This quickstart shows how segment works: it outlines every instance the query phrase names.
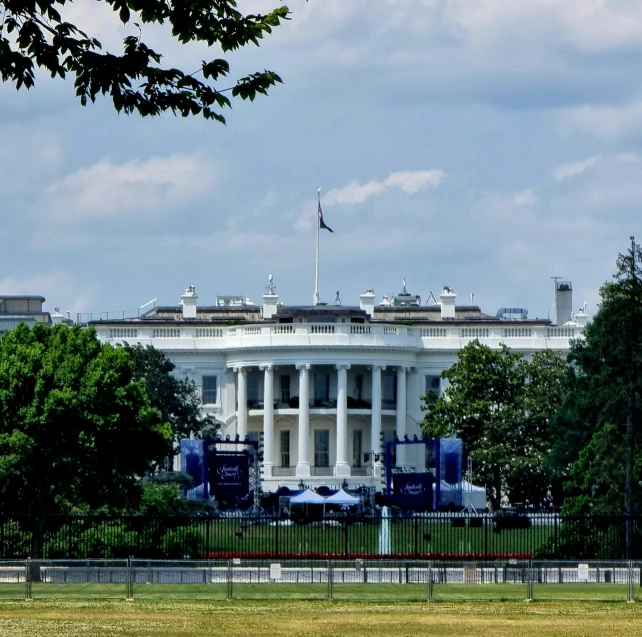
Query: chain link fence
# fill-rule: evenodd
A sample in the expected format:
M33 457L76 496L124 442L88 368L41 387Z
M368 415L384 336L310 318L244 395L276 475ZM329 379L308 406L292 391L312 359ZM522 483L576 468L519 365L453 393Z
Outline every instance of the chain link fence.
M371 560L269 560L251 559L209 560L145 560L131 558L124 560L33 560L0 562L0 601L14 599L53 599L244 600L307 600L456 601L642 601L642 562L624 561L582 561L496 560L471 561Z

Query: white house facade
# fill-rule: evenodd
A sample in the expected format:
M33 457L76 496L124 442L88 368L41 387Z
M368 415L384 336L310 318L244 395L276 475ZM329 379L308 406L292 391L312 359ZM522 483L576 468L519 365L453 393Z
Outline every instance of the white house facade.
M542 319L528 319L525 310L505 308L493 316L482 313L477 305L457 306L455 293L446 287L435 304L422 306L419 298L404 292L377 305L372 290L360 295L359 306L289 306L281 304L271 282L260 307L239 299L219 296L214 306L199 306L194 287L187 288L177 307L156 307L138 318L91 322L102 340L111 343L139 343L163 350L176 366L176 374L193 380L201 390L202 410L220 422L222 437L259 440L263 449L263 489L274 492L279 486L295 487L302 482L312 487L345 483L381 487L384 441L421 435L422 397L428 390L443 391L441 372L456 361L459 350L474 339L494 349L504 345L528 355L546 348L566 352L571 339L581 337L587 318L583 311L558 319L559 326ZM396 451L395 466L409 468L424 466L423 446L399 446Z

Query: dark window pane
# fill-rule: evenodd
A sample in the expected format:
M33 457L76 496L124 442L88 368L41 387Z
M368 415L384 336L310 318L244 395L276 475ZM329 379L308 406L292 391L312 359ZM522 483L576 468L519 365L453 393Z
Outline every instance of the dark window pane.
M315 451L315 467L329 467L329 430L322 430L318 429L314 431Z
M281 433L281 467L290 467L290 430L282 430Z
M202 376L202 404L216 404L218 401L218 376Z

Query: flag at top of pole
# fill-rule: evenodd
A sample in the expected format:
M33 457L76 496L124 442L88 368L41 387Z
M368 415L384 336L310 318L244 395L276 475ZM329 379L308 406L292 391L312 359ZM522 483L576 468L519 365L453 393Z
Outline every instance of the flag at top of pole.
M320 195L319 193L318 206L319 228L321 229L325 229L332 233L334 233L334 232L330 227L326 225L324 221L323 214L320 201Z
M316 239L316 268L314 300L313 301L314 305L320 305L319 284L319 239L320 229L325 229L334 234L334 232L324 221L320 198L320 194L321 188L318 188L317 192L318 196L318 215Z

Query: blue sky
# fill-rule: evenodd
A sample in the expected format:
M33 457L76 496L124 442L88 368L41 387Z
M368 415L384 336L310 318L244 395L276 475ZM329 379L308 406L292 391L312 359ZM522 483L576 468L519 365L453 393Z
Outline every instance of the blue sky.
M325 220L336 233L321 233L321 297L331 303L338 289L343 304L356 304L359 293L371 287L378 296L398 292L405 276L410 291L425 297L449 284L466 303L472 292L484 311L494 314L500 306L527 306L531 316L547 316L553 302L551 275L573 280L575 308L585 301L594 313L600 285L612 275L617 253L626 249L629 234L642 235L642 2L631 0L289 0L293 18L261 45L232 55L234 76L269 67L286 81L252 104L240 103L226 113L227 125L170 116L150 119L115 114L108 99L83 109L74 99L72 85L42 77L29 93L0 85L0 191L3 231L0 235L0 293L44 294L49 310L56 306L74 313L136 307L155 297L161 304L176 304L183 289L193 283L203 304L213 303L216 294L243 294L258 303L271 273L285 303L311 303L314 287L316 188L321 185ZM80 0L70 9L70 18L114 49L130 30L117 27L99 3ZM209 53L202 47L173 45L165 32L146 28L142 35L166 55L167 63L196 68ZM277 5L276 0L247 0L239 5L255 12Z

